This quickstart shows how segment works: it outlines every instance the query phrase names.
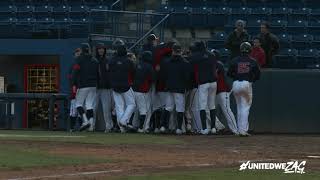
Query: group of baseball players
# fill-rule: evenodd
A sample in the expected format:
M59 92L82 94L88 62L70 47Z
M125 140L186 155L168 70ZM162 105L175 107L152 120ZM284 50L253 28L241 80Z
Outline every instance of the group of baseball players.
M70 116L72 129L78 118L80 125L79 130L95 131L95 118L101 113L105 123L105 132L115 132L162 133L174 133L179 135L190 132L203 135L216 134L227 129L216 117L216 110L217 104L221 108L231 134L242 136L249 136L248 131L249 126L248 120L249 112L252 101L252 83L260 78L260 68L256 61L250 57L251 45L248 41L240 44L241 55L232 60L227 71L219 60L219 52L215 50L208 51L205 43L201 41L194 42L187 53L183 51L181 46L176 42L159 43L155 35L151 34L137 57L128 51L124 42L119 39L114 41L112 47L113 52L111 56L106 55L108 50L102 42L95 45L95 53L92 53L92 49L89 44L84 43L74 52L75 60L70 71L70 81L72 90ZM237 106L237 119L230 108L230 92L234 95ZM233 84L227 82L227 75L233 80Z

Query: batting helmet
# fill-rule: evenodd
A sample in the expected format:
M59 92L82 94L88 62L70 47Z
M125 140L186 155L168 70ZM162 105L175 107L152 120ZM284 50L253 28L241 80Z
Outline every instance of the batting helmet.
M250 43L248 42L243 42L240 46L240 52L242 53L249 54L251 51L252 47Z

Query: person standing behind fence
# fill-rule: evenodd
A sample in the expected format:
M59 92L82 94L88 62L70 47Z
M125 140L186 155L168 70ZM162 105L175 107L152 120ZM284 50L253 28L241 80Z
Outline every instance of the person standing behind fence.
M260 29L261 33L258 36L261 41L261 45L265 52L266 58L266 63L265 67L272 67L272 59L274 55L278 53L280 46L279 41L276 35L275 35L270 32L270 27L269 23L265 22L263 22L260 27Z
M249 40L249 35L245 29L245 22L242 20L237 20L235 24L236 27L234 31L230 33L225 43L226 50L227 49L229 49L231 53L231 55L230 59L232 59L235 57L240 55L240 51L239 48L241 43Z
M232 60L227 75L234 79L232 90L236 101L237 107L237 117L238 131L241 136L249 136L248 132L249 126L248 120L250 108L252 103L253 94L252 93L252 83L260 79L260 70L259 66L256 61L249 56L251 49L251 44L248 42L243 42L240 47L241 55Z
M101 102L102 107L103 117L105 124L105 132L111 132L111 130L113 126L111 114L112 109L111 104L111 89L109 79L109 75L108 68L109 70L108 60L106 57L106 48L104 44L102 43L98 43L96 47L96 58L98 61L99 66L98 70L99 78L98 78L96 106L95 108L97 113L99 102Z
M81 117L83 122L80 128L80 131L84 130L90 127L92 128L94 121L93 116L94 102L96 98L96 89L98 77L98 62L91 54L91 49L89 44L83 43L81 46L81 55L77 59L77 63L73 67L73 73L72 77L73 81L72 86L73 84L73 91L76 91L77 85L79 89L77 90L76 97L76 104L77 110Z
M118 39L113 43L113 47L116 52L114 56L109 63L110 83L113 90L113 97L115 104L116 114L118 123L120 126L121 132L126 132L126 128L129 128L128 124L133 113L134 113L136 106L134 97L134 93L131 87L133 83L134 67L134 63L128 59L127 54L127 50L125 44L122 40Z
M265 53L262 47L261 46L261 41L259 37L255 37L253 40L253 47L251 52L250 55L253 59L255 59L260 66L261 67L265 67L266 62L266 58Z

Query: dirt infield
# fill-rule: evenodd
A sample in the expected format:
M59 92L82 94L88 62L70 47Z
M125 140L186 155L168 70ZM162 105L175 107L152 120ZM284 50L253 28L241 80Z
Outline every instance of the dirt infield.
M22 148L35 148L47 151L51 154L55 154L69 156L77 155L111 159L112 161L108 163L91 164L85 165L60 166L20 169L0 170L0 179L7 179L25 177L43 177L39 179L49 179L49 176L54 179L105 179L106 176L110 177L117 176L143 174L157 172L207 168L230 168L238 169L241 161L276 162L286 162L292 160L306 160L307 162L305 171L320 171L320 159L316 158L320 155L320 136L273 135L256 135L251 137L245 138L230 136L187 136L173 137L183 141L183 144L171 145L104 145L54 142L24 141L17 141L1 140L1 146L16 145ZM312 158L307 156L315 156Z

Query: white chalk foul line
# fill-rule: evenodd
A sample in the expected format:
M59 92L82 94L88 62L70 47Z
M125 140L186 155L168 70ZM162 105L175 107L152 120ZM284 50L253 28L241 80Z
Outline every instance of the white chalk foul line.
M306 156L309 158L320 159L320 156L316 156L312 155L314 156Z
M31 138L82 138L87 136L71 136L55 135L26 135L10 134L0 134L0 137L6 137L10 138L10 137Z
M40 179L59 178L64 177L81 176L85 176L101 174L105 174L118 172L122 172L125 170L119 169L115 170L101 171L85 172L75 173L64 174L50 175L46 176L28 177L15 178L11 179L6 179L9 180L33 180ZM174 165L162 166L154 167L157 168L167 168L184 167L206 167L214 165L215 164L194 164L196 165L188 164L190 165L173 166ZM143 169L145 168L135 168L131 170L138 170ZM131 169L127 170L130 171L130 170Z
M99 171L89 172L73 173L66 174L54 175L43 176L33 177L19 178L7 179L10 180L32 180L48 178L57 178L64 177L69 176L67 177L78 176L93 175L100 174L104 174L118 172L122 172L122 170L110 170L106 171Z

